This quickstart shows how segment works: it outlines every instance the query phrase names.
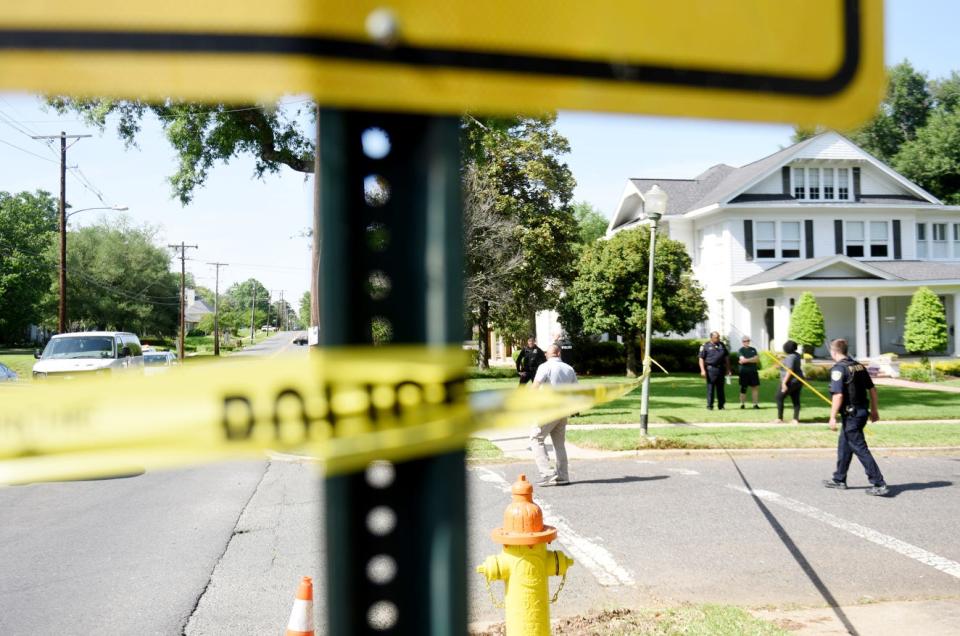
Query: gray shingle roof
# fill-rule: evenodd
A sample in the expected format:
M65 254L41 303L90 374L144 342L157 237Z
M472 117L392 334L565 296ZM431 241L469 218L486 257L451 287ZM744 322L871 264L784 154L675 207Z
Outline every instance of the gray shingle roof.
M774 170L791 154L811 143L817 137L813 137L783 149L757 161L735 168L725 164L719 164L710 168L702 174L690 180L662 180L642 178L630 179L642 193L656 183L667 192L669 197L668 215L677 215L725 200L735 192L745 187L755 180Z
M898 280L907 281L955 280L960 284L960 263L950 262L894 260L864 260L859 262L890 275ZM753 275L734 284L738 286L746 286L788 279L799 273L835 258L835 254L816 258L785 262L774 266L758 274ZM818 278L815 274L810 279Z

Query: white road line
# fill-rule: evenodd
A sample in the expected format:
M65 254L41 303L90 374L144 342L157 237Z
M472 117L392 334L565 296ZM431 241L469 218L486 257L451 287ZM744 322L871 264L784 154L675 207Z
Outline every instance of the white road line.
M956 578L960 579L960 563L950 560L908 543L859 524L853 523L799 501L785 497L774 492L763 490L754 490L734 485L727 485L728 488L741 492L754 495L759 498L784 507L884 547L916 561L925 564Z
M600 585L610 587L636 585L632 574L616 562L611 553L603 547L580 535L570 525L565 518L554 513L550 505L539 499L535 502L541 507L544 515L544 523L556 527L558 531L558 542L562 544L574 558L576 564L583 565L596 579ZM485 467L478 467L474 469L482 481L494 484L506 493L510 493L511 485L505 478L498 473Z
M671 468L666 469L671 472L677 473L682 475L693 476L701 474L697 471L688 469Z

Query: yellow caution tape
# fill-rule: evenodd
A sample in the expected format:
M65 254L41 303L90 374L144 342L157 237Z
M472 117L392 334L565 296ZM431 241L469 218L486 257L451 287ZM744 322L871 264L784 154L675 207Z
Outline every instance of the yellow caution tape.
M306 452L323 460L328 475L360 470L373 460L401 461L464 447L468 435L479 428L541 423L584 410L596 403L620 396L634 385L585 385L541 391L513 390L469 401L465 388L466 355L460 348L398 347L319 349L304 356L224 361L214 365L187 366L147 378L134 374L113 377L37 382L26 389L0 393L0 484L136 473L146 469L244 457L262 457L264 450Z
M770 352L765 350L764 352L779 366L787 372L791 376L795 378L812 391L829 405L832 405L831 400L823 395L807 382L804 378L797 375L783 364L777 357Z

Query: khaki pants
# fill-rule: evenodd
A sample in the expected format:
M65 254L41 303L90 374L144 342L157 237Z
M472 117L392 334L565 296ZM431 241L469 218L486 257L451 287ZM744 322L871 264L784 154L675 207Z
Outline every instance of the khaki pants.
M558 481L568 481L568 462L565 447L565 431L567 424L567 417L535 428L531 431L530 442L537 468L542 479L549 479L555 476ZM545 444L545 440L548 435L551 438L556 456L556 471L551 469L550 463Z

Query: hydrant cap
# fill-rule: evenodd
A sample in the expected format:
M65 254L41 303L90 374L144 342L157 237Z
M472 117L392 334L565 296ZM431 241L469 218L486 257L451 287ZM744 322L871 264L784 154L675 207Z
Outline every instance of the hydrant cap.
M541 543L547 543L555 539L557 534L556 528L544 525L542 511L540 507L533 502L533 487L522 473L511 487L512 501L505 509L503 527L495 529L491 534L494 541L503 545L533 545Z

